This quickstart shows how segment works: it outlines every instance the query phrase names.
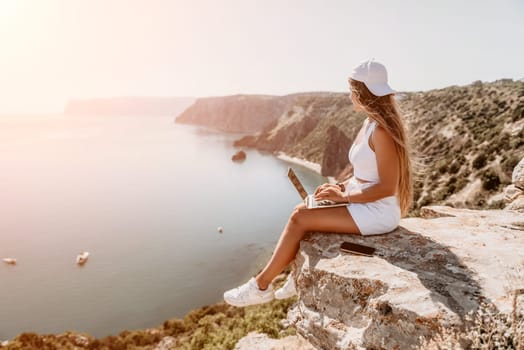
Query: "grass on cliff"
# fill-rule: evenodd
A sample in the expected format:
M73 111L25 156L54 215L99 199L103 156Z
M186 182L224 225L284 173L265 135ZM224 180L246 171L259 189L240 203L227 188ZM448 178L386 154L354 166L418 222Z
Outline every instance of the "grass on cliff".
M296 334L294 327L283 328L281 320L286 318L288 309L298 299L294 297L286 300L276 300L269 303L242 308L233 307L223 302L199 308L190 312L182 319L167 320L160 327L141 330L122 331L119 335L96 339L84 333L68 332L58 335L41 335L34 333L22 333L9 342L7 346L0 345L0 349L12 350L31 349L91 349L114 350L153 350L165 338L172 345L167 345L162 349L199 350L231 350L239 340L250 332L254 331L265 333L274 338L279 338ZM277 286L283 284L284 277L280 276ZM172 337L170 340L164 337Z

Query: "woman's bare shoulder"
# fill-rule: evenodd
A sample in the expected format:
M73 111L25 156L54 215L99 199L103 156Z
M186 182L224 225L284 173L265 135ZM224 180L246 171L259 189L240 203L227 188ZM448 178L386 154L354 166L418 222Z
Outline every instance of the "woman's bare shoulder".
M383 127L378 124L377 123L371 135L370 140L370 146L374 151L375 149L375 145L378 145L380 147L394 147L394 141L390 134Z

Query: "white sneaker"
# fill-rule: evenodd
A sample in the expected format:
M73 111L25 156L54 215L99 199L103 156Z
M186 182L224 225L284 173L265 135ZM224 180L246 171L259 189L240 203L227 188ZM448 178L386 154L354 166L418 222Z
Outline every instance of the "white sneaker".
M241 307L258 304L269 302L274 299L274 291L271 283L266 290L260 290L256 281L253 276L249 281L242 285L236 288L229 290L224 293L224 300L229 304L234 306Z
M275 298L278 299L286 299L291 297L297 295L297 293L294 280L291 273L290 273L287 278L286 282L285 283L282 287L275 291Z

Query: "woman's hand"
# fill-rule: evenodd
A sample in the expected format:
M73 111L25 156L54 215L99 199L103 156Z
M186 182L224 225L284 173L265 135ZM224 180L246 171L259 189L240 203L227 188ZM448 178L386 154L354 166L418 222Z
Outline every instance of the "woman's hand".
M347 200L343 193L337 185L330 185L321 189L318 193L316 191L314 196L316 201L317 200L330 200L336 202L347 202Z
M330 187L339 188L337 185L328 183L325 183L317 187L314 193L315 198L322 190L323 190Z

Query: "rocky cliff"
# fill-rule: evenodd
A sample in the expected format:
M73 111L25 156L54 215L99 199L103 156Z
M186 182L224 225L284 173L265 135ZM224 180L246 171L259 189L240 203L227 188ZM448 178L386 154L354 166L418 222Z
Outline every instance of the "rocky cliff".
M317 349L420 349L426 340L444 328L472 326L471 315L478 311L482 302L490 303L501 313L511 313L513 309L513 291L524 290L524 214L508 210L490 210L480 211L439 206L433 206L422 209L423 218L405 218L393 233L367 237L326 233L311 233L302 240L294 265L293 275L298 289L299 299L289 312L287 322L295 325L298 335L294 340L298 343L307 340L309 345ZM340 252L339 247L344 240L376 247L376 254L372 257L358 256ZM514 341L524 328L513 330L508 326L500 331ZM243 339L237 349L272 349L277 347L241 347ZM521 310L524 302L524 294L517 299L517 310ZM521 313L519 326L524 327Z
M269 128L291 108L295 105L300 105L302 101L312 96L322 96L330 93L316 92L308 92L306 93L299 93L282 96L262 95L237 95L217 97L200 98L186 110L175 118L176 123L183 123L200 125L227 132L242 132L257 133L264 129Z
M464 86L454 86L422 92L400 93L398 99L415 149L424 165L415 184L413 215L424 205L439 204L482 209L504 207L502 189L511 182L511 170L524 155L524 82L504 79L489 83L477 82ZM255 134L243 137L234 144L238 147L251 147L276 153L280 152L320 164L322 176L348 177L353 172L347 160L347 153L366 115L355 113L347 93L308 93L288 99L286 104L281 104L272 121L259 127L263 128ZM198 119L200 124L215 125L212 110L203 110ZM220 110L226 110L227 99L221 98Z
M348 349L352 345L358 348L391 349L417 348L422 343L420 337L432 336L440 327L458 326L465 323L468 312L476 310L482 301L488 301L504 312L510 312L512 305L510 290L518 287L511 274L524 266L524 216L515 212L499 210L475 211L445 207L428 207L424 218L404 218L399 228L391 234L372 237L326 234L314 234L303 241L296 262L295 276L299 291L299 302L289 314L296 324L298 332L319 349ZM371 258L340 253L339 246L343 240L373 246L378 250L376 256Z
M356 235L325 233L310 233L301 242L299 251L293 263L292 273L300 297L288 313L286 324L295 326L298 334L280 341L266 339L260 334L251 333L237 343L237 350L254 349L302 349L403 349L524 348L524 207L501 210L478 210L460 209L444 206L422 207L420 218L404 218L396 230L388 234L364 237ZM506 199L512 203L524 198L524 159L513 170L512 196ZM372 246L377 250L374 257L366 257L340 252L340 244L346 241Z
M235 146L242 147L252 147L271 152L283 152L289 155L317 163L322 164L322 175L327 176L335 175L348 166L347 153L352 141L358 132L365 116L354 112L348 94L336 93L319 95L307 95L300 99L295 100L295 104L288 110L274 123L256 135L246 136L235 142Z
M234 95L232 96L214 97L200 98L187 109L176 117L175 122L180 123L200 125L227 132L249 132L253 133L261 130L278 119L283 111L287 109L293 98L265 95Z

